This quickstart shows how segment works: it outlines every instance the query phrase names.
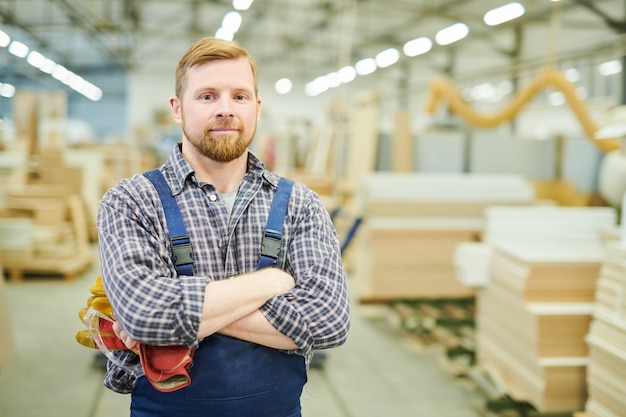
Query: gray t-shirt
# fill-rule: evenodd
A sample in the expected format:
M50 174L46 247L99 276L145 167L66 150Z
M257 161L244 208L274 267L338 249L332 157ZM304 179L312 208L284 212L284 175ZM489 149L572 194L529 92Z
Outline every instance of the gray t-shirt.
M239 188L239 185L237 188L227 193L223 194L219 193L222 200L226 205L228 210L229 216L230 217Z

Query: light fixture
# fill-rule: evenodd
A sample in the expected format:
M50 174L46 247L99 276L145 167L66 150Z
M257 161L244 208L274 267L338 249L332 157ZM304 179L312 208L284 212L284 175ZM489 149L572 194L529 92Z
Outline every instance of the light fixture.
M6 33L5 32L0 30L0 47L6 47L10 44L11 40L10 36Z
M216 31L215 36L217 38L232 41L234 37L234 33L231 32L222 27L221 27Z
M556 107L565 104L566 100L565 95L560 91L555 91L551 93L550 93L548 97L548 101L550 105Z
M277 80L274 87L275 87L275 91L279 94L283 95L289 93L292 89L293 85L291 80L287 78L282 78L278 80Z
M15 40L11 41L10 37L0 29L0 46L8 46L8 51L17 57L24 58L28 64L51 76L69 87L75 91L93 101L97 101L101 99L103 94L101 89L61 65L59 65L39 52L30 49L26 44ZM0 84L0 95L7 97L12 97L15 93L15 87L9 84Z
M13 85L6 83L0 83L0 96L7 98L11 98L15 95L16 89Z
M421 37L409 41L405 43L403 47L403 51L406 56L413 57L423 54L431 50L432 46L432 42L429 38L425 37Z
M308 83L305 87L305 93L311 97L316 96L328 90L329 86L329 82L327 76L321 76Z
M222 28L234 34L238 31L240 27L242 22L242 18L241 14L235 11L231 11L224 16L222 20Z
M389 48L381 52L376 55L375 60L378 67L383 68L389 67L395 63L399 60L399 51L395 48Z
M375 72L377 68L377 64L375 59L371 58L366 58L359 61L355 64L355 70L358 75L367 75Z
M517 18L521 16L525 13L525 9L523 5L517 2L513 2L508 4L492 9L485 13L483 20L487 25L491 26L495 26L509 21Z
M620 73L622 70L622 66L620 61L618 59L609 61L603 63L598 66L598 70L601 75L606 76L614 75Z
M567 80L573 83L574 83L580 80L580 72L575 68L568 68L568 69L564 71L564 75Z
M52 60L48 58L45 59L45 60L39 68L39 70L40 70L45 73L50 74L52 73L57 64Z
M435 39L438 44L443 46L451 44L460 40L466 37L469 32L468 26L463 23L456 23L437 32Z
M233 7L237 10L248 10L253 2L253 0L233 0L232 5L233 3Z
M28 55L26 59L27 63L34 67L39 69L44 63L46 58L40 53L36 51L31 51Z
M27 56L29 52L29 47L25 44L21 42L15 40L10 43L8 47L8 51L15 56L22 58L23 58Z
M52 77L64 83L68 79L69 75L69 72L64 66L60 65L56 65L52 73L51 72Z
M345 66L338 71L341 82L345 84L350 82L354 80L355 79L357 74L355 68L351 66Z

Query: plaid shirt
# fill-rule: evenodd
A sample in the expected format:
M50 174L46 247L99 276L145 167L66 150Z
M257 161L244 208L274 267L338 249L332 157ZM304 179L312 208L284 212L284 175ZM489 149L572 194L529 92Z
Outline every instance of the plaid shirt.
M242 182L230 218L226 206L213 186L196 180L193 169L182 156L177 145L161 169L179 205L193 248L194 276L177 276L163 210L158 194L148 179L141 175L122 180L102 197L97 221L103 283L117 319L131 336L138 342L150 345L174 345L199 346L198 330L202 312L205 288L208 282L226 279L256 270L260 252L261 242L271 203L279 177L263 168L263 164L250 152L248 160L248 170ZM260 309L269 322L282 333L290 337L300 349L291 353L302 354L309 362L313 350L335 347L345 342L349 328L350 314L348 290L336 231L328 214L317 195L303 185L296 183L291 194L283 231L283 241L277 265L295 277L296 285L289 293L271 298ZM118 392L131 392L135 376L110 362L104 385ZM138 359L133 352L119 350L116 354L122 364L138 364Z

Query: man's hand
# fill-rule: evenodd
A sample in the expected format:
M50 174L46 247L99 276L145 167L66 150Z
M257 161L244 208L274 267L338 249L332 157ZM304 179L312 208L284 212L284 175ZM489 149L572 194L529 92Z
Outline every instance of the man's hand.
M268 287L272 294L268 299L274 296L284 294L286 293L295 287L295 281L293 277L289 274L281 269L273 268L266 268L259 271L258 270L259 274L262 274L262 278L268 282Z
M113 323L112 327L115 334L123 343L126 347L127 349L132 350L136 348L137 347L137 343L129 337L127 333L123 330L120 324L117 321Z

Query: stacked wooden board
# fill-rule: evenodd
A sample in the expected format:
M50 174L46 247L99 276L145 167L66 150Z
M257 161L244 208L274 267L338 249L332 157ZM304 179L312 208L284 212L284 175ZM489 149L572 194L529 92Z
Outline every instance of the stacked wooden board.
M493 245L489 265L489 283L477 294L477 345L479 362L493 371L504 384L512 397L529 403L542 413L571 412L583 409L586 398L586 368L588 357L585 339L593 313L596 283L604 253L603 245L597 241L560 241L522 240L513 242L498 242Z
M589 362L587 372L587 386L589 397L584 409L588 417L617 417L626 416L626 399L624 388L626 384L626 247L616 241L607 244L605 257L597 284L596 307L589 333L586 338L589 349Z
M354 265L359 295L362 302L387 301L402 298L462 298L474 296L474 290L461 285L455 278L453 259L455 247L461 242L476 241L484 225L483 212L487 206L495 204L532 204L534 198L532 186L522 177L508 175L398 173L381 172L365 176L357 200L363 214L364 221L355 244Z
M480 242L462 243L457 246L454 257L456 277L464 285L470 287L483 287L487 285L488 279L488 268L491 246L498 242L505 242L525 240L546 242L550 241L563 242L600 242L602 238L601 232L616 226L616 213L614 209L606 207L566 207L550 205L535 205L526 207L500 206L490 206L484 210L485 223Z

